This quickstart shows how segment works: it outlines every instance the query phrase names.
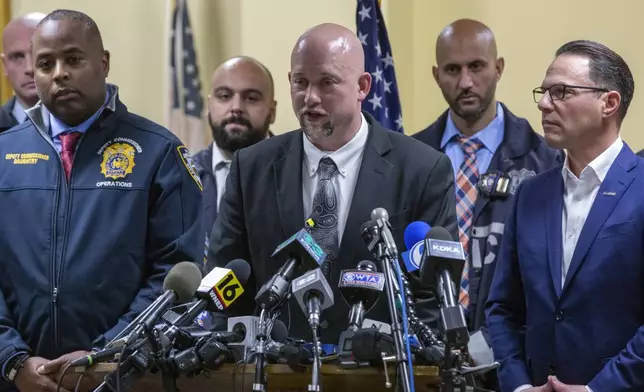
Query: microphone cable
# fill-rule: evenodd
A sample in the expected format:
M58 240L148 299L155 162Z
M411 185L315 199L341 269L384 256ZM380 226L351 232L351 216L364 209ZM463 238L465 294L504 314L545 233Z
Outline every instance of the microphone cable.
M406 299L406 295L403 284L402 273L399 263L399 261L397 257L389 259L394 263L395 271L399 286L401 288L400 292L402 304L401 303L402 323L403 331L405 339L405 346L407 354L407 360L409 368L409 379L411 391L415 391L415 387L413 371L412 358L410 344L410 336L408 330L407 304ZM398 385L398 380L396 380L396 385Z

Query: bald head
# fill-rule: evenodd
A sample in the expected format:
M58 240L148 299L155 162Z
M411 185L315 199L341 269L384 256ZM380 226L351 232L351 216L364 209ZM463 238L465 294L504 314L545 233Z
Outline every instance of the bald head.
M5 27L2 34L3 51L7 51L3 49L10 45L11 42L23 35L26 35L30 38L40 21L45 17L45 13L29 13L16 18L10 21Z
M443 29L438 38L436 44L436 57L439 64L446 53L452 50L456 47L467 45L475 45L483 49L492 58L496 58L497 54L497 50L495 38L493 32L484 24L478 21L469 19L462 19L454 22Z
M255 79L251 84L257 85L272 100L274 97L274 81L271 73L266 66L254 58L246 56L237 56L227 60L218 67L213 73L210 81L213 87L218 80L225 79L231 74L238 74Z
M17 97L24 107L29 107L35 105L38 100L36 89L33 81L34 77L31 50L31 38L38 25L45 15L41 13L30 13L16 18L9 22L2 31L2 57L4 68L4 72L10 82Z
M327 58L331 58L339 64L352 70L357 73L364 73L364 53L361 42L353 32L345 27L340 25L329 23L324 23L316 26L308 30L300 36L295 45L291 57L291 68L293 65L293 61L302 56L309 56L318 59Z
M488 27L479 21L468 19L462 19L454 22L444 28L438 37L436 44L436 60L437 64L433 69L433 75L441 90L445 99L449 105L460 131L466 134L471 134L485 127L496 115L495 93L497 83L501 76L504 68L504 58L497 58L497 49L494 35Z
M325 23L311 28L298 38L291 55L291 71L289 75L293 108L303 130L311 142L323 151L334 151L346 144L357 132L362 121L361 104L369 92L371 85L371 74L364 72L364 53L361 42L351 30L337 24Z

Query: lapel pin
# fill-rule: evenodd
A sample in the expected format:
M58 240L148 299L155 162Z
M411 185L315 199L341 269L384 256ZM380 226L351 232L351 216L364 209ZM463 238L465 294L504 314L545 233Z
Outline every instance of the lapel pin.
M603 195L610 196L615 196L616 194L616 192L609 192L605 191L604 193L603 191Z

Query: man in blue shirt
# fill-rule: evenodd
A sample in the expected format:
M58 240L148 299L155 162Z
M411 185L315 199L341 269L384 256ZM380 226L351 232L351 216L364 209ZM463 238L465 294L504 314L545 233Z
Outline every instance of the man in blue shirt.
M479 21L463 19L453 22L441 32L436 43L436 65L433 69L433 75L449 107L434 123L413 137L445 153L450 158L455 175L457 216L459 227L459 238L468 256L460 287L459 300L465 311L471 332L481 330L486 338L484 306L491 284L505 220L511 208L511 200L517 186L525 179L553 167L561 158L559 152L548 147L540 136L535 133L527 121L512 114L509 109L495 98L496 87L504 69L504 58L498 57L494 33Z
M202 260L203 236L200 223L201 183L188 151L171 132L157 124L129 112L118 96L118 87L106 83L110 57L104 48L98 27L90 17L77 11L57 10L46 16L37 27L32 38L35 84L42 102L27 111L28 121L0 135L0 155L3 159L0 180L0 208L3 212L0 230L0 362L3 380L23 391L39 390L54 391L66 364L111 340L162 292L165 275L177 262ZM64 387L73 389L74 377L66 377Z

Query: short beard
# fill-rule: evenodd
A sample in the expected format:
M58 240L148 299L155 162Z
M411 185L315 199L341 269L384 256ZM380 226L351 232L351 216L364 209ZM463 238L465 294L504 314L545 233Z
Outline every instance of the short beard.
M211 128L213 139L215 143L220 149L232 153L255 144L265 139L267 136L270 123L270 116L267 117L262 128L255 128L246 118L240 117L232 117L223 121L218 124L214 123L209 114L209 124ZM229 132L224 128L228 125L233 123L247 127L246 131Z
M300 118L300 125L303 131L307 137L312 138L325 137L329 137L333 134L335 129L335 125L332 121L328 121L320 125L312 125L302 118Z
M462 111L458 104L458 98L453 102L455 103L449 105L451 110L468 124L473 124L482 117L485 112L494 102L494 97L495 89L491 89L487 95L483 96L479 96L481 104L477 111Z

